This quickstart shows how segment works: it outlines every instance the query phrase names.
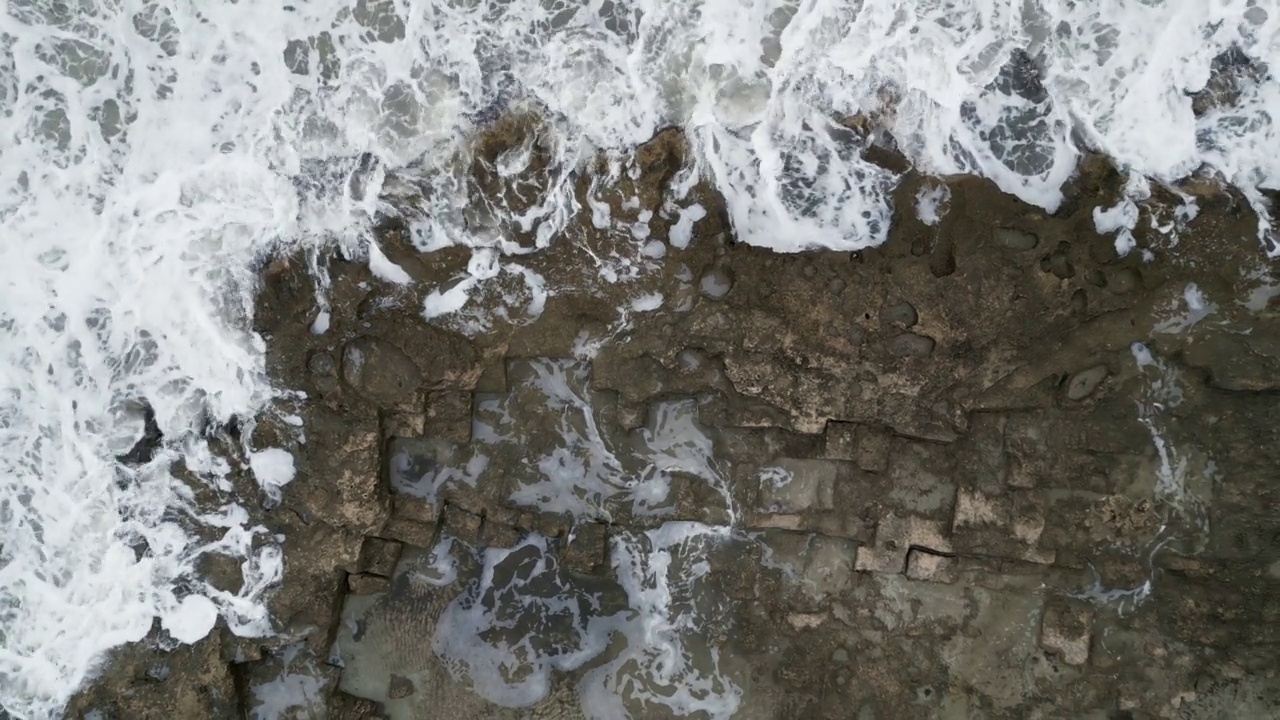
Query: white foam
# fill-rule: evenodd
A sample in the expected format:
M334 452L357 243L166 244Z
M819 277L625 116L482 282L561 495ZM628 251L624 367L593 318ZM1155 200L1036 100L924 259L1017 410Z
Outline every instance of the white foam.
M1261 267L1244 274L1245 285L1248 289L1247 297L1237 303L1252 313L1258 313L1264 311L1268 306L1273 298L1280 296L1280 283L1275 280L1266 267Z
M699 290L707 296L713 299L719 299L724 297L728 293L732 286L723 275L713 272L707 274L702 277L699 283Z
M298 709L310 709L317 700L323 698L324 679L311 674L297 673L285 673L269 682L252 687L255 704L250 713L251 720L282 720L293 716Z
M923 187L916 194L916 208L917 216L925 225L934 226L938 224L949 208L950 190L947 185L939 183L935 185Z
M1096 231L1101 234L1113 232L1122 229L1132 230L1136 225L1138 218L1138 207L1131 198L1126 197L1113 207L1106 209L1099 207L1094 209L1093 217Z
M1185 312L1157 323L1153 328L1152 332L1156 333L1175 334L1185 332L1217 311L1217 306L1206 298L1196 283L1190 283L1184 288L1183 299L1186 306Z
M423 498L434 504L441 490L447 486L457 486L461 484L474 487L483 475L488 467L490 460L486 454L473 450L465 462L455 465L430 466L423 468L416 467L412 452L403 450L392 456L389 462L390 472L390 482L393 489L411 496Z
M468 683L477 694L504 707L529 707L548 696L553 670L571 671L602 652L608 644L611 619L590 613L591 609L600 607L600 600L575 586L570 579L560 573L545 538L534 534L512 549L486 549L480 578L443 610L430 643L433 650L456 678Z
M269 448L264 450L251 453L249 457L250 468L258 482L271 497L278 498L282 488L293 480L295 476L295 466L293 456L287 451L277 448Z
M283 720L314 712L316 704L324 702L325 680L309 657L302 657L303 649L298 646L288 646L278 659L271 658L280 664L280 673L268 681L251 684L250 689L254 702L249 712L250 720Z
M691 523L668 523L647 533L615 537L610 556L628 603L626 609L604 615L600 590L580 587L571 576L561 572L545 538L534 534L512 549L486 549L480 577L446 607L436 625L430 645L454 677L490 701L506 707L528 707L548 697L553 672L573 670L595 661L578 686L583 712L590 717L648 717L658 705L679 717L703 713L712 718L731 718L741 704L742 690L720 670L718 649L709 646L703 633L704 593L701 587L710 570L703 556L709 547L728 538L728 530Z
M469 277L458 282L444 291L434 290L429 293L424 300L424 316L429 319L456 312L462 309L469 299L469 293L476 282Z
M450 585L458 578L458 561L454 554L454 539L449 537L443 537L430 551L428 557L429 563L425 571L416 573L416 577L421 579L431 586L442 587Z
M1115 249L1119 257L1124 257L1138 247L1132 231L1136 228L1140 215L1139 207L1137 203L1150 197L1150 185L1144 177L1131 174L1126 184L1124 197L1115 206L1106 209L1095 207L1093 213L1094 222L1096 231L1101 234L1115 232ZM1148 263L1155 258L1149 252L1144 250L1144 258Z
M1151 500L1161 515L1162 523L1154 538L1149 539L1141 549L1139 559L1149 571L1148 578L1132 587L1107 587L1091 566L1092 584L1072 596L1113 608L1122 615L1139 607L1155 593L1160 576L1155 570L1155 557L1175 540L1186 548L1202 548L1208 537L1209 516L1201 493L1209 491L1220 479L1216 463L1200 447L1177 447L1172 440L1166 413L1181 404L1183 397L1178 370L1140 343L1133 343L1131 350L1142 378L1146 381L1139 407L1138 421L1148 430L1159 461ZM1184 294L1187 303L1194 310L1210 307L1197 288L1189 285Z
M711 440L697 423L697 405L693 400L658 403L648 424L629 445L605 436L587 387L588 377L583 367L574 363L540 360L531 362L533 374L526 384L544 396L547 419L530 418L528 422L556 427L559 435L557 446L536 459L539 478L522 483L510 498L511 502L549 512L566 513L583 520L608 519L610 502L627 502L635 515L669 515L672 511L670 493L677 473L707 484L723 496L731 516L734 511L727 485L713 458ZM492 441L526 446L517 432L507 436L485 433Z
M686 208L681 209L676 223L671 227L668 237L668 242L674 247L680 249L686 249L691 241L694 224L706 217L706 210L699 204L694 204Z
M368 246L369 260L369 266L372 273L378 278L394 284L404 285L412 282L412 277L402 268L390 260L378 246L376 242L370 242Z
M632 311L639 312L650 312L659 309L663 302L663 294L654 292L656 293L648 293L632 300L629 307Z
M331 319L331 313L327 310L322 310L317 315L310 328L311 333L315 335L322 335L328 331Z
M210 599L202 595L192 595L182 599L177 605L161 616L161 625L171 637L181 643L193 643L205 637L215 625L218 617L218 609Z
M682 718L699 714L719 720L733 717L742 702L742 689L720 669L719 652L702 633L704 604L697 602L709 568L704 559L708 546L728 538L728 528L716 528L694 523L671 522L643 534L618 536L611 548L611 560L634 615L615 627L626 637L625 647L607 662L587 672L578 686L583 710L588 717L635 718L669 714Z

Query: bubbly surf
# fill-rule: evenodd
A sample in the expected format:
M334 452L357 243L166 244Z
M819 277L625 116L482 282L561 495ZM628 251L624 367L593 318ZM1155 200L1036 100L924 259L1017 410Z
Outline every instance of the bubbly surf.
M665 126L683 126L694 148L694 168L723 194L738 240L787 252L818 248L850 250L882 243L888 232L895 175L862 155L869 143L891 144L926 174L980 174L1021 199L1051 211L1083 151L1106 153L1141 186L1202 174L1232 184L1254 204L1263 248L1275 255L1266 191L1280 189L1277 127L1280 84L1269 71L1280 59L1280 8L1258 0L1119 0L1110 3L905 0L582 0L356 0L298 0L279 4L137 0L10 0L0 14L0 567L0 706L17 719L54 717L115 647L144 638L156 620L176 642L197 642L222 617L238 635L271 633L263 598L280 576L280 549L247 521L243 498L229 497L231 465L210 450L206 429L252 416L289 389L273 387L263 368L264 343L249 328L258 267L280 254L337 251L366 259L385 281L408 278L379 251L368 230L376 214L400 212L412 194L417 247L474 246L473 281L423 309L444 318L465 309L469 294L503 273L522 273L533 310L548 290L505 257L550 244L577 213L571 182L589 156L623 153ZM497 231L501 202L484 218L463 180L468 137L516 108L546 117L554 151L543 196L521 221L540 220L534 248L517 246ZM240 557L246 581L237 595L220 592L200 580L196 562L208 552ZM269 453L251 466L268 493L286 487L291 470ZM147 407L163 439L147 462L121 463L147 430ZM1132 251L1127 205L1098 223L1117 232L1117 251ZM674 197L677 244L706 211ZM197 503L190 482L216 489L224 502ZM944 196L920 197L921 213L940 212ZM505 159L510 173L530 162L519 154Z

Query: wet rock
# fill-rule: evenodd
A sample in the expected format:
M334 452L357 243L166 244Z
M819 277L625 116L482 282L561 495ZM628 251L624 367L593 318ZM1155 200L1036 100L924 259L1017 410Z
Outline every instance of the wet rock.
M422 437L426 431L426 413L410 411L390 411L382 414L382 434L385 439L391 439L399 437Z
M929 258L928 264L931 274L936 278L948 277L956 273L957 265L953 244L947 240L939 243Z
M1040 646L1050 653L1059 656L1066 664L1080 666L1088 661L1093 625L1093 613L1079 604L1060 601L1050 601L1046 606L1042 617L1040 633Z
M441 514L441 531L451 537L456 538L473 545L481 544L482 518L453 505L446 505Z
M888 435L881 431L869 429L859 437L855 459L859 468L864 471L876 473L884 472L888 464L890 439Z
M674 128L668 128L658 132L652 139L637 148L634 158L635 165L639 172L639 179L636 184L637 196L642 207L656 209L661 203L662 195L670 181L685 164L690 151L689 143L682 132Z
M1063 280L1075 277L1075 268L1069 257L1064 252L1053 255L1050 261L1050 270L1056 277Z
M880 320L883 325L907 329L916 325L918 318L916 309L908 302L902 301L887 305L880 311Z
M565 541L565 546L562 552L562 564L566 569L585 574L593 573L608 563L608 527L601 523L587 523L575 527Z
M329 720L382 720L387 717L382 711L378 703L364 698L358 698L343 692L337 692L330 704L329 711Z
M243 584L243 574L240 566L242 559L219 553L208 553L201 556L199 562L202 576L212 585L220 590L234 594L239 592Z
M471 442L473 400L472 393L464 390L446 390L429 393L426 402L425 423L423 433L428 436L460 444Z
M847 590L853 583L853 570L859 550L857 544L849 540L769 529L764 535L763 544L769 548L779 565L790 568L799 590L799 597L786 604L816 609Z
M731 270L727 267L719 266L705 273L699 281L699 290L703 296L713 300L719 300L726 296L733 287L734 278Z
M436 536L437 528L434 519L430 522L412 519L398 514L392 517L385 525L381 531L382 535L408 545L420 547L430 545ZM432 507L428 504L422 503L416 499L409 499L415 501L411 504L416 507ZM396 496L396 504L398 508L406 498L402 496Z
M990 496L978 491L967 489L962 489L957 496L954 514L953 527L959 527L967 525L987 525L1006 526L1009 522L1009 509L1004 498Z
M679 313L686 313L693 309L696 303L699 293L698 288L693 285L682 282L676 286L671 295L670 302L672 308Z
M472 145L470 175L471 192L476 201L468 205L466 219L470 227L496 234L501 233L526 248L536 247L539 223L523 223L519 219L545 200L547 192L551 189L556 171L555 131L534 113L510 112L502 115L475 138Z
M163 443L163 434L158 426L154 410L148 401L143 400L136 403L143 422L143 433L127 454L116 457L117 462L128 466L135 467L149 463L160 449Z
M859 426L854 423L834 421L829 421L826 426L824 434L824 457L835 460L854 460L857 456L857 445L860 433Z
M933 443L897 441L894 445L888 465L885 481L887 493L881 495L881 503L901 513L943 519L948 515L955 503L956 487L952 476L952 464L945 450Z
M358 573L347 576L347 588L350 593L356 595L369 595L387 592L390 588L391 582L388 577L365 573Z
M415 395L421 386L423 378L419 369L412 359L396 346L382 339L373 337L361 337L347 344L342 351L342 377L345 383L373 403L381 407L399 407L410 406L415 403Z
M912 333L903 333L892 339L889 344L889 350L893 355L901 357L923 357L929 355L935 347L935 342L932 338Z
M906 574L909 579L932 582L951 583L956 580L956 562L954 558L918 549L913 549L908 552Z
M784 458L761 470L760 475L759 507L764 511L785 513L832 509L834 488L839 472L837 464L829 461Z
M326 377L330 377L336 375L337 369L337 364L332 355L328 352L320 351L312 354L308 361L308 370L317 376Z
M391 674L388 692L388 697L392 699L402 699L408 697L414 693L416 689L412 681L408 678L395 674Z
M288 487L284 505L304 509L312 520L350 529L362 535L372 534L384 523L389 513L389 492L382 478L379 449L381 441L376 415L317 407L310 416L307 428L309 452L301 454L295 479Z
M1002 246L1014 250L1028 250L1033 249L1037 245L1039 241L1036 235L1012 228L1000 228L994 231L996 242Z
M359 308L364 337L375 337L399 351L388 357L388 370L402 370L412 376L402 357L406 355L417 370L418 384L429 390L464 389L472 388L486 368L480 361L474 345L464 336L426 323L421 314L394 303L378 302L378 296L373 296Z
M1071 309L1077 315L1084 315L1088 309L1088 295L1084 289L1078 289L1071 295Z
M1280 389L1280 336L1268 328L1260 330L1248 336L1221 333L1216 333L1206 341L1193 344L1185 352L1185 360L1190 365L1208 372L1210 385L1229 391L1266 392Z
M402 432L416 442L409 483L399 470L374 478L397 483L390 520L371 532L356 532L323 501L326 494L301 475L283 509L307 514L313 524L287 533L289 545L313 550L287 559L284 594L316 595L310 626L326 632L340 588L382 605L383 631L358 628L369 660L395 645L397 660L347 672L348 689L394 705L393 716L417 717L419 708L445 708L456 717L490 717L497 711L441 669L430 645L435 614L473 577L474 548L511 546L531 531L547 536L565 573L592 584L615 581L609 547L633 541L664 520L728 523L725 499L701 478L673 469L661 520L613 512L609 525L505 507L511 492L542 472L537 460L553 450L591 474L605 453L559 443L566 435L596 433L632 477L630 444L648 437L651 403L666 395L703 398L695 418L716 428L708 434L750 539L724 538L722 552L734 556L698 580L719 603L708 623L729 622L749 654L722 653L722 661L754 679L743 700L763 716L885 714L905 698L921 698L920 715L938 711L948 682L965 683L967 711L1013 717L1052 715L1061 707L1113 710L1120 682L1136 707L1157 707L1182 690L1176 678L1148 691L1138 668L1174 678L1168 662L1138 651L1117 650L1114 664L1095 673L1088 634L1053 606L1095 560L1108 587L1127 588L1150 577L1141 563L1120 574L1100 552L1111 542L1138 549L1154 536L1147 519L1127 524L1096 510L1102 496L1150 494L1158 463L1133 408L1143 397L1121 382L1103 398L1108 376L1100 363L1141 335L1151 305L1136 266L1119 271L1109 239L1095 245L1088 210L1118 192L1123 177L1086 172L1065 210L1048 220L980 181L956 179L948 228L934 239L896 229L885 246L838 258L816 253L782 258L734 243L693 242L678 255L705 275L687 269L636 278L637 292L663 293L666 302L599 349L582 383L566 386L593 410L565 400L548 414L516 407L534 373L516 370L522 357L569 356L574 336L585 327L607 338L615 296L576 266L570 242L521 259L559 289L540 321L513 331L496 318L492 334L453 337L372 290L356 319L335 302L332 331L325 337L271 338L269 349L287 348L288 371L329 378L345 395L322 398L362 432L374 425L394 456ZM1198 326L1195 343L1171 334L1152 349L1182 367L1187 408L1206 402L1214 427L1185 433L1220 447L1213 456L1232 478L1266 474L1240 471L1239 458L1251 455L1253 469L1269 468L1270 416L1232 416L1247 391L1275 383L1264 327L1251 317L1246 345L1231 345ZM1188 611L1219 588L1186 588L1207 578L1229 586L1234 571L1203 555L1195 573L1169 563L1142 615L1112 618L1117 644L1127 637L1185 645L1198 658L1207 642L1266 633ZM421 405L368 407L348 400L371 392L347 380L341 351L323 343L350 339L352 327L399 350L416 364L427 399ZM606 198L618 219L651 207L650 241L663 242L666 186L686 158L674 131L646 147L622 198ZM405 541L407 558L435 544L438 531L451 538L460 569L455 586L435 588L408 571L388 587L392 542L375 550L368 535ZM1206 494L1216 533L1208 551L1266 558L1265 527L1215 521L1241 514ZM472 390L476 406L496 408L474 427L522 438L507 458L487 443L470 444ZM1167 289L1192 278L1163 254L1141 269ZM465 469L480 454L487 455L483 482L433 480ZM867 666L866 673L832 672L836 647ZM309 417L307 454L344 439L329 430L312 437ZM556 676L551 692L572 695L578 676ZM1262 617L1266 604L1232 601L1245 617ZM724 212L707 193L697 199L716 223ZM1046 275L1028 271L1026 252L1034 248ZM329 367L311 366L317 347L331 354ZM298 304L312 313L314 293L308 288ZM496 149L523 148L527 132ZM516 186L486 170L504 193ZM336 452L321 463L341 468L343 455ZM1106 330L1084 323L1092 311ZM901 359L929 356L928 367Z
M1106 378L1110 372L1106 365L1097 365L1076 373L1069 380L1066 393L1068 400L1079 401L1091 395Z
M370 537L365 540L362 548L358 567L360 572L370 573L389 578L393 573L403 548L402 544L398 542L375 537Z
M308 370L311 376L310 380L322 396L327 396L338 391L340 387L340 381L338 377L338 364L329 352L319 351L312 354L308 360Z
M1131 268L1123 268L1116 271L1107 281L1106 287L1113 293L1119 295L1126 295L1132 293L1140 287L1141 279L1139 272Z
M241 665L239 674L242 685L242 703L248 718L278 718L282 720L299 720L306 718L322 717L327 714L329 696L337 684L338 669L330 666L304 646L290 645L266 657L262 661Z
M668 499L675 506L672 519L698 522L709 525L728 525L731 521L730 506L722 492L708 483L704 478L680 472L674 472Z
M901 574L906 571L909 551L914 547L931 549L937 554L950 553L951 544L942 522L916 517L905 517L890 514L880 518L876 528L873 545L857 548L856 569L860 571L887 574Z
M522 535L522 531L509 522L491 516L485 518L481 528L480 543L489 548L512 548L519 544Z
M124 648L114 654L109 673L74 699L64 716L71 718L101 717L134 720L166 720L189 717L238 717L235 683L230 666L221 658L221 636L215 632L202 642L157 651L161 638L153 632L149 642Z

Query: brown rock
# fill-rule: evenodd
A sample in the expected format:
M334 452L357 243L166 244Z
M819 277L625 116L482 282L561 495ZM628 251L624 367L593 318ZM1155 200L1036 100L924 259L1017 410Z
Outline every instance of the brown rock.
M472 393L464 390L447 390L429 393L426 400L426 413L424 434L459 444L465 444L471 442L472 422Z
M366 399L378 406L392 408L410 408L417 404L416 394L422 385L422 375L414 361L399 348L387 341L376 337L361 337L347 344L342 351L341 368L343 381Z
M853 423L834 421L829 421L824 432L824 457L835 460L853 460L857 459L858 443L860 433L859 426Z
M402 699L411 696L416 690L413 682L408 678L395 674L391 674L388 692L388 697L392 699Z
M1014 250L1026 250L1033 249L1038 244L1039 240L1034 234L1011 228L999 228L994 231L994 236L997 243L1002 246Z
M322 405L314 405L306 421L308 451L299 454L296 478L285 488L283 506L297 512L309 523L319 522L363 535L375 533L388 518L390 506L389 493L381 477L379 454L380 436L377 417L370 411L358 411L352 408L344 412Z
M1055 600L1046 603L1041 623L1040 644L1045 651L1058 656L1066 663L1072 665L1083 665L1088 661L1093 625L1093 614L1091 610L1078 604Z
M909 579L945 583L953 583L956 578L956 562L954 558L917 549L913 549L908 552L906 574Z
M884 306L880 313L880 320L883 326L907 329L917 325L918 315L916 309L910 302L901 301Z
M442 525L442 531L450 536L457 538L474 545L481 543L481 532L482 520L478 515L465 511L454 505L446 505L441 513Z
M368 595L386 592L390 589L391 581L386 577L364 573L348 575L347 580L347 587L350 593L356 595Z
M929 355L934 349L935 341L930 337L909 333L902 333L891 340L888 347L890 352L894 355L902 357L923 357Z
M593 573L606 562L608 539L607 526L599 523L585 523L574 528L572 539L568 541L562 552L562 563L567 569L583 573Z
M860 571L895 574L904 573L907 568L908 554L912 547L932 549L941 552L950 552L951 544L940 522L917 517L902 517L888 515L880 519L875 535L875 544L871 547L861 547L857 549L856 569Z
M881 431L867 429L859 436L856 460L859 468L867 472L882 473L887 469L890 443L889 435Z
M1078 372L1070 378L1066 393L1068 400L1078 401L1090 396L1106 378L1109 373L1107 366L1103 365L1098 365Z
M388 577L392 576L402 551L402 544L396 541L375 537L370 537L365 539L361 552L358 568L360 572Z

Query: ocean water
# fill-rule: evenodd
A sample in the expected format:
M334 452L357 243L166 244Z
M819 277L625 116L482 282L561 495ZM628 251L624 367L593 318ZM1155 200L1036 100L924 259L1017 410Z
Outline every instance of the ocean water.
M522 273L535 309L546 288L508 257L528 250L499 235L492 217L511 210L491 203L485 218L461 181L467 137L509 109L533 110L548 119L554 183L523 220L540 220L536 245L548 245L574 214L572 173L598 151L621 153L665 126L682 125L693 143L696 167L724 196L739 240L788 252L810 248L855 249L884 241L894 175L862 158L867 141L890 142L927 174L980 174L1028 202L1053 211L1082 150L1104 152L1129 173L1133 203L1152 185L1200 173L1236 186L1258 210L1260 250L1276 254L1265 190L1280 190L1279 80L1268 70L1280 60L1280 7L1272 0L966 0L423 0L240 0L6 0L0 22L0 705L15 718L52 718L113 647L145 637L156 618L176 642L195 642L222 618L242 636L271 633L262 598L280 575L280 550L252 526L226 478L230 468L210 451L204 429L252 414L283 393L264 374L262 340L249 331L257 268L282 253L339 249L394 283L406 278L369 240L370 220L396 195L419 195L414 240L422 249L474 246L473 282L430 300L424 314L443 317L466 307L468 293L504 273ZM234 597L203 584L195 570L202 554L240 557L246 583ZM267 493L285 488L292 471L281 458L265 454L255 465ZM1125 204L1097 221L1117 234L1117 251L1133 251ZM678 245L706 210L673 197ZM850 130L843 121L858 115L883 128L871 139ZM120 463L141 437L158 437L153 453ZM531 161L527 152L503 158L503 172L517 172ZM189 482L207 485L222 503L198 502ZM940 212L944 196L919 197L920 212ZM1191 95L1208 87L1218 99L1196 109ZM655 563L625 549L619 564Z

